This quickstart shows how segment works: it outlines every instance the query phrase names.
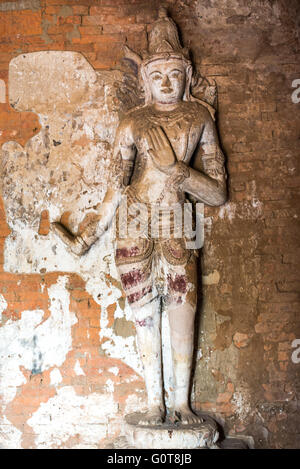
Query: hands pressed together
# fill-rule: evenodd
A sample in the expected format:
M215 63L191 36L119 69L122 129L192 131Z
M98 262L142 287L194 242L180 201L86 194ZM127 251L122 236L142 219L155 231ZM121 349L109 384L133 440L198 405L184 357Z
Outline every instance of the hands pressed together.
M149 129L146 133L146 139L148 146L148 152L152 159L155 165L164 172L170 173L171 168L175 166L177 160L174 152L168 138L163 130L160 126L158 126Z

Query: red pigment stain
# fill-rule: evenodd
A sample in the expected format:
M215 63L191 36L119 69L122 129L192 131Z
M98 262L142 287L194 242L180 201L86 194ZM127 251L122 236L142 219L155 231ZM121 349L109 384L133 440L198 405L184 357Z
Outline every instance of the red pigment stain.
M125 289L129 287L129 288L136 285L143 280L143 273L139 270L133 270L129 272L121 275L121 281Z
M151 327L153 324L153 319L150 317L148 317L142 320L137 320L135 321L137 326L144 327Z
M121 248L116 250L116 257L118 258L122 257L123 258L132 257L138 254L139 252L139 247L137 246L133 246L135 247L127 248Z
M129 303L131 304L137 301L147 294L148 292L149 294L152 290L152 286L148 286L150 287L145 287L140 291L130 294L127 298Z
M184 275L180 275L176 274L175 279L171 279L173 278L169 275L168 276L168 280L169 288L173 290L174 291L181 293L186 293L187 285L186 279Z

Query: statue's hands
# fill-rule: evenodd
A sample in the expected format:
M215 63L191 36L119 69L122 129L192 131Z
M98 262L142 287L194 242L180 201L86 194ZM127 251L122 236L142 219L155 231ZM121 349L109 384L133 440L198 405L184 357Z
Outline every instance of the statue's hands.
M53 222L51 226L52 231L58 235L66 245L69 249L70 251L79 256L83 254L88 250L90 246L86 243L80 235L75 236L66 229L62 224L58 222Z
M161 127L157 126L148 130L146 133L146 138L148 146L148 151L155 165L161 170L165 172L169 173L172 167L174 167L177 160L175 154L169 141L165 133Z
M56 233L68 247L70 251L79 256L84 255L95 242L103 234L107 227L103 215L92 213L87 214L84 219L80 224L78 228L78 231L75 235L71 230L71 224L69 221L69 214L66 212L61 218L60 222L56 222L51 224L52 231Z

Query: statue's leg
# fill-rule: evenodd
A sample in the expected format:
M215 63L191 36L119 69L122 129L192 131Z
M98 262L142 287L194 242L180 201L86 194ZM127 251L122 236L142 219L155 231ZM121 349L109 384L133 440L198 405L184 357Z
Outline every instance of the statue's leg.
M172 358L173 365L174 385L174 406L170 411L170 419L174 422L179 421L185 424L199 423L203 420L191 411L189 401L190 384L194 347L194 325L196 308L197 292L197 267L195 255L191 255L188 262L183 265L168 265L167 270L167 293L165 299L165 307L169 318Z
M135 323L139 353L143 364L144 374L148 400L148 411L139 422L140 424L151 425L161 424L164 420L165 412L162 387L162 371L161 348L161 310L160 299L157 297L150 302L137 308L133 308L135 316Z
M170 410L170 419L174 422L179 421L184 424L195 423L199 423L203 420L193 413L189 404L189 396L194 344L194 330L195 306L186 302L185 304L179 305L170 303L167 307L170 329L172 355L174 382L175 386L174 393L174 408Z
M148 425L155 425L160 424L164 421L165 411L163 398L162 381L161 344L161 302L153 283L152 268L152 257L153 245L152 241L143 239L127 239L123 240L118 240L116 252L116 264L119 272L121 283L134 316L136 328L138 347L141 360L143 364L145 381L148 399L148 411L138 423Z

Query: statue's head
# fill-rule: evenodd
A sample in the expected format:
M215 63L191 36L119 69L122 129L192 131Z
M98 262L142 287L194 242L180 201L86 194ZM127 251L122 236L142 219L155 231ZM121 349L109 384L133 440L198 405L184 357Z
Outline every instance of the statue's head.
M137 59L139 66L140 75L145 94L145 104L149 104L155 102L166 104L171 104L182 100L186 101L190 99L190 89L192 77L192 67L187 48L182 47L179 40L177 28L174 22L167 15L166 8L160 7L158 15L158 19L154 24L149 36L148 50L143 52L142 56ZM138 57L136 53L134 57Z
M191 81L192 69L191 65L189 64L181 58L171 57L167 57L165 58L157 59L150 62L146 65L142 65L141 72L145 94L145 100L146 104L153 102L157 102L165 104L171 104L183 100L188 100Z

